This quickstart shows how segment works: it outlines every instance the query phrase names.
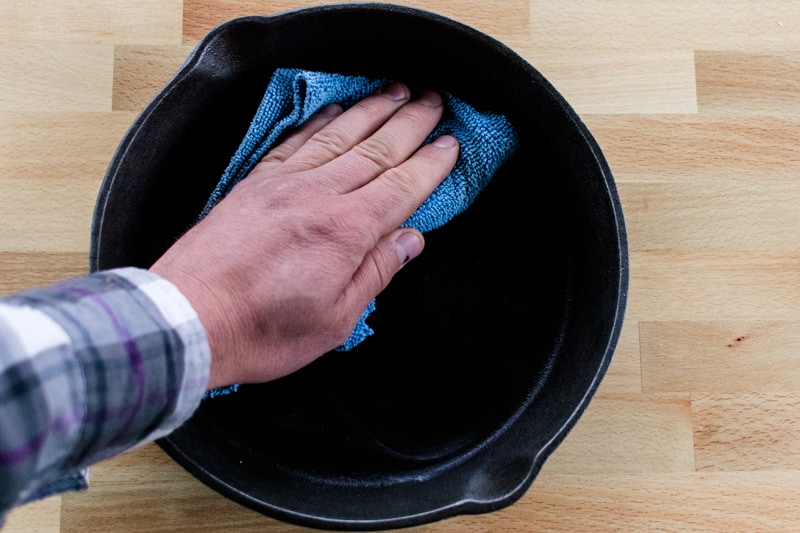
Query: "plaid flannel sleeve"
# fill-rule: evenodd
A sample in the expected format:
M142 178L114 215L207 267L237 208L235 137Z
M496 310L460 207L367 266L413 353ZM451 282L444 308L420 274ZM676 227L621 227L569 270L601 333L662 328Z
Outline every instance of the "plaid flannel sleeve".
M209 378L210 352L206 334L193 308L173 284L145 270L129 268L106 271L0 299L0 512L30 500L71 489L85 488L85 467L134 446L166 435L189 418L202 399Z

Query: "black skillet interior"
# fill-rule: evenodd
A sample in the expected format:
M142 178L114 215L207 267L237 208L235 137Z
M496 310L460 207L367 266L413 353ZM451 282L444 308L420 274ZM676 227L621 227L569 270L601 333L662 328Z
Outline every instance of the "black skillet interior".
M508 115L522 138L521 149L500 171L471 208L444 227L428 234L425 254L405 267L379 299L370 323L377 333L351 352L328 354L297 374L266 385L242 387L238 393L205 401L190 422L160 443L182 466L225 495L267 514L306 525L342 529L370 529L418 524L458 513L490 511L512 503L526 490L546 458L578 418L605 372L621 327L627 287L627 253L623 220L611 174L595 142L570 107L534 69L504 46L469 28L430 13L387 5L366 4L319 7L274 16L239 19L218 27L205 38L181 70L135 122L115 155L98 198L92 237L92 270L128 265L148 266L193 223L245 132L275 67L295 67L400 80L412 86L449 91L476 107Z

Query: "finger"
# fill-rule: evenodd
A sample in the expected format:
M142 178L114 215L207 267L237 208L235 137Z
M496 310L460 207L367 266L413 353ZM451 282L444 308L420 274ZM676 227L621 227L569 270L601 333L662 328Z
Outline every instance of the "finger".
M319 131L329 124L337 117L342 114L343 110L341 106L337 104L329 104L321 109L299 128L288 136L277 146L269 151L265 157L257 164L254 170L263 172L271 170L281 165L294 154Z
M287 162L287 171L296 172L317 168L348 151L379 129L399 108L405 104L410 96L409 88L400 83L392 83L377 93L362 100L350 108L330 124L311 137Z
M411 228L405 228L396 230L379 240L373 249L367 253L364 260L354 275L350 284L345 290L344 297L346 306L357 311L363 310L373 298L387 286L395 274L407 263L421 253L424 246L424 239L421 233Z
M434 92L426 91L417 98L401 107L380 129L347 152L326 165L326 177L333 189L340 193L345 193L355 189L374 179L385 171L402 163L415 153L440 121L443 113L443 102L441 96Z
M410 158L399 166L389 169L377 178L351 193L351 196L360 210L372 218L373 235L381 235L398 226L407 220L452 170L458 158L459 147L458 142L454 137L447 135L438 138L431 143L422 147Z

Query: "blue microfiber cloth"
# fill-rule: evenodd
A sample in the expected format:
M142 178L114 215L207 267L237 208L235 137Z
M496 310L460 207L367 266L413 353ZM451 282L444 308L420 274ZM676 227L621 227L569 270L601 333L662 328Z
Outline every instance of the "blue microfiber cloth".
M332 103L339 103L345 109L389 83L389 80L375 80L362 77L291 69L278 69L274 73L261 103L245 136L204 208L201 217L205 216L239 181L243 179L281 138L286 131L302 124L323 107ZM403 225L424 232L440 227L467 208L487 184L495 172L513 153L518 145L518 138L509 121L503 116L491 113L481 113L456 97L443 93L444 113L439 124L427 139L426 143L446 134L456 137L460 144L460 153L456 164L451 173ZM338 351L350 350L374 332L365 322L375 307L374 299L364 312L354 330ZM211 397L237 390L234 386L209 392Z

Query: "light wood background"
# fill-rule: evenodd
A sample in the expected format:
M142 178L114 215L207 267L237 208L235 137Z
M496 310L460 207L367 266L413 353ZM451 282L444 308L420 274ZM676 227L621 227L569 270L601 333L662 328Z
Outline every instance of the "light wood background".
M403 3L434 10L476 27L508 43L546 75L582 115L603 149L615 174L628 224L631 254L630 305L619 348L605 381L590 408L520 502L495 514L459 517L415 529L428 532L627 530L800 531L800 3L796 0L570 0L417 0ZM213 25L240 15L273 13L319 2L298 0L0 0L0 292L4 293L86 272L90 222L97 189L116 145L134 117L177 68L195 44ZM152 444L94 467L89 492L54 498L14 511L5 531L300 531L225 500L183 471Z

